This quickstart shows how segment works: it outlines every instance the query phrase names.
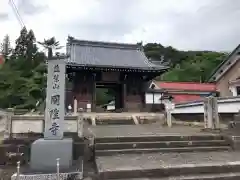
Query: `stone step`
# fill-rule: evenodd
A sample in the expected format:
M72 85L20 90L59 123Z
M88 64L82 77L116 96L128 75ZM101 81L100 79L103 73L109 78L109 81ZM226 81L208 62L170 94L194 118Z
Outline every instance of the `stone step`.
M135 137L131 136L105 137L98 137L95 139L95 143L105 143L124 142L147 142L164 141L194 141L213 140L224 140L224 137L220 135L194 135L188 136L172 135L154 136L150 136L147 135L143 136L139 136Z
M211 146L209 147L205 146L201 147L195 146L196 147L191 146L193 147L188 147L170 148L144 148L122 149L118 149L96 150L95 152L95 156L110 156L120 154L130 154L145 153L164 152L200 152L207 151L205 152L212 151L222 151L231 150L231 147L229 146Z
M240 173L219 173L221 174L216 174L200 175L202 174L191 176L183 176L163 178L159 178L159 180L239 180L240 178ZM154 180L153 178L152 180ZM156 178L155 180L157 180Z
M102 120L100 119L96 119L96 125L133 125L135 124L133 120L134 119L106 119Z
M236 173L238 172L234 173L228 173L208 174L202 175L204 174L194 175L176 176L173 177L173 176L162 178L134 178L128 179L130 178L122 179L118 179L121 180L239 180L240 178L240 173Z
M146 169L140 167L140 166L134 169L129 168L119 169L110 169L106 171L104 170L98 170L99 175L100 179L119 179L138 180L136 179L143 180L158 180L156 179L163 180L208 180L206 179L215 180L237 180L240 176L240 162L227 162L225 163L216 163L194 164L185 164L173 166L168 166L156 168L152 168Z
M205 140L201 141L167 141L145 142L123 142L105 143L97 143L95 146L95 150L104 150L109 149L107 150L116 149L124 149L147 148L145 149L152 148L169 148L188 147L193 147L212 146L230 146L230 145L227 141L223 140Z

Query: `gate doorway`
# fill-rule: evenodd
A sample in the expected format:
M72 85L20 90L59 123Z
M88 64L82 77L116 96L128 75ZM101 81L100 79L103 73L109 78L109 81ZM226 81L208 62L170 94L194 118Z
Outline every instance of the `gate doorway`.
M98 112L101 111L106 112L104 111L112 112L121 111L124 107L124 100L122 90L122 84L116 83L96 83L96 109Z

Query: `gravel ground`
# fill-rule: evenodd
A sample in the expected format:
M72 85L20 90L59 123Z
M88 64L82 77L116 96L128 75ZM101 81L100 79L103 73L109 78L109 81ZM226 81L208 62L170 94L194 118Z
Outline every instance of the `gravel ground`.
M98 168L104 171L106 170L127 169L125 168L138 169L143 169L163 167L170 166L174 166L186 164L190 164L213 163L218 163L235 162L239 161L240 163L240 152L231 152L225 151L227 152L210 152L206 153L206 152L183 153L163 153L141 154L134 155L134 154L125 155L107 156L97 157L96 163Z

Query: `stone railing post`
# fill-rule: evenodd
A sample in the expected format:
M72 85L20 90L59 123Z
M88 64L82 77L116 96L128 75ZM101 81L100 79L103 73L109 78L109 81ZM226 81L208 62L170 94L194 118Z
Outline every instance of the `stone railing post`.
M17 169L16 180L20 180L20 161L18 161L17 164Z
M60 180L60 173L59 175L60 171L60 162L59 164L60 158L58 158L56 159L57 163L56 166L57 174L57 178L55 179Z
M213 124L212 119L212 107L210 102L210 98L208 97L204 99L204 105L203 103L204 109L204 125L205 123L204 128L207 129L211 129L212 127L212 122Z
M5 125L4 130L4 139L6 139L10 138L10 137L12 133L11 130L12 132L12 116L14 115L12 110L9 110L5 113L4 118L4 127Z
M204 101L204 116L205 128L208 129L219 129L220 127L219 117L218 110L218 106L217 99L218 98L210 96L212 97L207 97Z
M81 109L80 108L79 113L77 120L77 125L78 127L77 126L78 137L83 137L83 128L84 122L83 109Z
M213 113L212 111L213 119L213 128L216 129L220 129L219 115L218 110L218 106L217 97L212 97L212 109Z
M74 111L74 115L77 115L78 103L77 99L74 99L74 108L73 106Z

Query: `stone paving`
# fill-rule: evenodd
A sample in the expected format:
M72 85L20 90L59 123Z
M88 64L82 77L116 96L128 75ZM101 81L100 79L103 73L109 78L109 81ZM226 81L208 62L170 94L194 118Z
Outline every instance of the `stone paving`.
M205 153L207 152L185 153L162 153L140 154L130 154L111 156L107 156L97 157L96 160L97 166L100 171L123 170L149 169L162 168L187 165L193 164L197 165L204 164L222 164L231 162L240 163L240 152L231 152L225 151L227 152L211 152Z
M88 127L88 131L94 135L96 137L107 137L132 136L136 137L141 136L146 136L173 135L183 135L181 136L188 135L195 135L202 134L200 135L206 134L211 134L213 133L201 132L201 128L185 126L174 126L171 128L169 128L165 126L163 126L159 123L154 123L156 124L138 125L117 125L97 126L90 126Z
M120 154L113 156L102 156L96 157L96 162L97 168L99 172L115 171L128 170L135 170L154 169L172 167L193 166L197 165L198 166L204 165L208 166L232 163L236 163L240 164L240 152L226 151L220 152L203 152L169 153L160 153L138 154ZM161 136L174 135L178 136L205 135L212 135L216 133L208 132L202 132L201 128L185 126L174 126L170 128L163 126L159 123L148 125L123 125L93 126L89 126L88 129L96 138L109 137L127 137L132 136L136 137L147 136Z

